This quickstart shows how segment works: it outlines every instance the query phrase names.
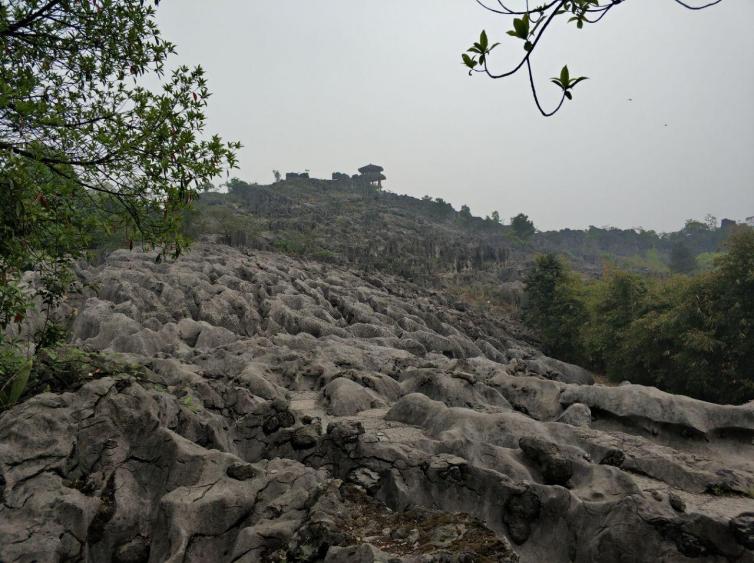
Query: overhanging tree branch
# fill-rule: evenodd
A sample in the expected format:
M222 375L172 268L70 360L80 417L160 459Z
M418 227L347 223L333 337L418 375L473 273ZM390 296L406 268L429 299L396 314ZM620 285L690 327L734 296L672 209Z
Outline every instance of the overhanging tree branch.
M462 62L469 70L469 75L480 73L494 79L507 78L517 73L525 66L529 79L529 83L533 98L539 111L546 117L552 116L562 108L565 100L573 98L573 88L587 77L571 78L567 65L562 68L559 76L550 80L561 89L561 98L554 110L548 111L543 108L539 99L531 67L532 55L541 42L545 33L558 16L568 16L568 22L574 22L579 30L586 24L594 24L599 22L614 8L627 0L553 0L532 9L526 0L524 9L513 9L501 0L497 0L497 6L492 6L481 0L474 0L484 9L498 15L512 17L513 28L506 34L523 41L524 54L518 63L509 70L501 73L494 73L489 66L490 54L500 43L490 44L487 33L482 30L479 40L462 54ZM723 0L712 0L700 5L694 5L682 0L673 0L686 9L697 11L719 4Z
M182 210L190 204L199 186L236 164L237 143L224 143L217 135L204 139L205 109L210 94L201 67L179 66L165 78L165 63L176 50L173 44L163 39L156 22L155 1L133 0L0 0L0 278L14 284L21 272L32 267L42 271L82 256L89 245L122 232L131 243L138 236L143 244L176 254L187 244L181 228ZM11 308L0 301L0 341L6 325L29 305ZM163 84L147 88L140 80L145 76L157 76Z
M62 3L62 0L51 0L38 9L30 13L19 20L9 25L5 28L0 30L0 35L11 35L23 28L30 26L37 20L43 17L47 14L54 8Z

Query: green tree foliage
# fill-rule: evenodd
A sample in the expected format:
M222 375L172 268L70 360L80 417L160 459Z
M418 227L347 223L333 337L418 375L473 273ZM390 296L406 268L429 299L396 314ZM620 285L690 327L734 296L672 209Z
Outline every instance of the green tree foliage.
M526 298L522 311L524 321L540 335L544 344L545 352L569 361L578 361L580 353L577 336L585 317L585 307L576 294L576 279L567 269L565 265L555 254L545 254L536 258L533 266L525 277L526 289Z
M534 225L527 215L520 213L511 219L511 226L515 235L521 239L528 239L534 234L536 230Z
M671 248L670 259L670 267L673 272L687 274L693 272L696 268L696 259L686 244L678 240Z
M677 279L657 289L646 312L633 322L620 344L621 370L614 373L616 378L630 378L677 392L715 402L740 403L754 398L754 374L751 363L754 358L754 334L751 317L754 294L740 292L741 287L751 290L753 285L744 281L754 275L754 259L739 255L723 259L715 272L690 279ZM749 270L742 279L736 272L742 268ZM731 307L732 311L729 315L726 307Z
M687 226L677 232L663 233L641 229L623 229L590 226L588 230L579 230L565 229L538 233L537 240L539 245L552 250L557 249L568 253L585 257L600 255L607 255L618 264L636 271L663 273L670 270L670 257L673 246L677 244L684 244L699 261L702 254L715 254L719 252L735 223L724 218L724 227L712 228L698 221L687 221ZM702 256L700 267L705 268L704 260L708 260L710 256Z
M583 326L582 343L586 360L593 369L614 373L620 366L621 359L616 355L616 342L620 342L629 326L642 313L647 292L647 283L637 275L613 269L606 272L601 282L584 289L585 305L589 312L590 322Z
M739 226L726 241L726 252L719 257L713 270L692 277L680 276L662 279L644 278L618 271L609 271L598 282L584 283L572 278L563 282L562 276L551 274L544 279L556 280L545 283L540 280L547 271L559 271L551 263L546 270L538 263L539 277L530 277L526 298L538 303L557 303L563 300L561 287L570 287L568 295L576 295L587 313L586 323L574 323L574 319L584 318L577 307L575 317L570 316L566 307L537 308L536 315L525 311L523 320L540 333L548 348L559 353L564 360L580 356L590 368L605 372L613 381L627 380L710 401L736 404L754 399L754 230ZM573 330L555 330L560 324L568 324Z
M236 196L243 195L247 189L251 187L251 184L238 178L234 177L229 180L225 184L228 189L229 193Z
M706 231L712 230L706 220L705 221L701 221L693 219L687 219L685 223L684 227L681 232L687 236L692 236L695 234L702 233Z
M491 217L492 221L499 224L501 221L499 212L496 210L494 210L491 215Z
M476 0L481 7L497 15L510 20L511 27L506 33L521 45L521 57L502 72L494 72L490 67L491 54L501 43L489 41L487 33L483 29L479 38L462 56L462 63L468 70L470 75L477 73L483 74L493 79L507 78L523 71L527 73L532 95L538 109L546 117L554 114L562 108L565 100L573 100L573 88L587 77L572 77L567 65L562 67L557 77L553 77L550 82L556 85L560 94L560 99L553 110L545 110L540 102L531 63L532 56L548 29L554 29L556 21L574 24L577 29L582 29L588 24L595 24L602 21L615 8L626 0L549 0L541 3L527 2L523 6L521 2L512 7L512 2L499 0L497 2ZM719 3L723 0L709 0L693 5L683 0L674 0L678 5L691 10L700 10Z
M35 296L52 305L67 291L67 270L71 261L82 256L92 240L118 231L130 244L139 243L177 255L185 244L180 229L181 213L216 174L235 164L236 143L223 143L218 136L204 137L205 109L209 94L202 69L182 66L165 76L165 63L176 48L160 36L153 7L141 0L0 0L0 239L0 338L9 324L21 320ZM43 283L38 296L18 283L23 270L37 269ZM162 86L151 90L143 85L145 76L162 78Z
M462 205L460 210L459 212L460 216L464 219L471 219L472 215L469 206L466 205Z
M209 204L195 206L186 212L189 216L185 222L184 231L190 238L195 238L203 234L209 234L220 235L223 243L232 246L243 247L248 245L254 237L259 235L260 228L251 215L242 211L238 211L231 206Z
M50 306L55 305L56 300L65 290L50 293L59 286L58 281L67 278L67 268L70 260L78 256L89 240L89 235L96 226L95 218L99 211L81 192L74 183L53 173L45 166L38 163L27 163L22 167L14 168L14 174L0 175L0 343L5 328L14 321L20 322L24 317L33 297L28 291L23 290L20 281L20 273L26 270L36 269L47 284L45 290Z
M739 227L726 242L727 253L720 257L717 269L707 276L700 279L705 281L712 298L711 307L708 311L711 324L706 324L707 318L701 318L700 328L707 326L714 331L713 338L723 344L718 363L721 375L726 385L734 389L754 386L754 229L746 227ZM754 392L750 391L749 398L754 397ZM687 307L693 306L686 302Z
M209 180L202 182L199 186L199 190L203 193L207 193L212 192L216 190L216 189L215 185L210 181Z
M451 204L447 202L442 198L435 198L433 203L432 212L432 216L439 218L445 218L452 217L455 212Z

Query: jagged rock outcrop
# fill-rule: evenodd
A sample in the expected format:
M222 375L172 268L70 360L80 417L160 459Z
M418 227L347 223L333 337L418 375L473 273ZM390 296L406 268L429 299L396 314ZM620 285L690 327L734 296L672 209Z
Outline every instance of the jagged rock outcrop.
M754 561L754 405L718 406L634 385L597 386L588 372L546 357L514 336L514 326L398 279L346 270L269 253L246 253L220 245L198 244L178 262L156 264L151 254L114 252L101 267L81 270L87 289L65 305L78 311L71 332L80 347L119 354L140 369L102 377L95 374L71 388L38 394L0 415L0 562L69 561L130 563L185 562L319 561L492 562Z

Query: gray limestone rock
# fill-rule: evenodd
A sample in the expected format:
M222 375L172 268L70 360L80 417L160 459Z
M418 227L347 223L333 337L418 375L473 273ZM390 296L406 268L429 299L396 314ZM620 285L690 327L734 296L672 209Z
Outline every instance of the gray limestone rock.
M567 458L556 444L536 437L524 437L519 440L519 446L522 450L525 456L533 462L538 468L542 475L546 484L555 485L566 485L573 475L574 469L572 461Z
M579 403L570 404L566 409L555 421L579 427L590 427L592 420L591 410L587 405Z
M80 311L71 328L73 342L90 350L115 353L140 369L91 376L30 398L0 414L0 561L80 561L87 563L317 561L609 563L655 561L753 562L754 403L738 406L713 405L635 385L597 386L588 371L547 357L519 338L514 324L470 307L457 307L443 294L378 272L366 273L265 252L245 252L217 244L199 243L178 260L156 264L153 253L115 251L98 267L80 267L80 274L100 291L71 297L66 307Z
M323 396L327 405L327 409L329 413L337 416L343 416L354 415L362 411L377 408L384 407L385 403L377 394L355 382L342 377L332 380L323 390Z
M652 387L628 384L619 387L597 386L575 386L566 388L559 399L563 405L582 403L619 418L641 419L660 425L686 429L694 434L705 435L716 431L733 430L754 433L754 409L749 405L734 406L726 405L716 405L678 395L669 394Z
M737 516L730 521L730 527L736 539L741 545L750 550L754 550L754 512L747 512Z
M682 513L686 511L686 504L680 496L676 493L670 492L668 495L668 500L672 508L677 512Z

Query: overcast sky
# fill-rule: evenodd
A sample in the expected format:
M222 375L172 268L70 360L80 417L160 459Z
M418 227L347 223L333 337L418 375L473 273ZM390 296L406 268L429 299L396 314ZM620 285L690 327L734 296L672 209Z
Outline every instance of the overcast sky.
M572 74L591 77L575 89L574 101L552 119L540 117L531 99L525 75L498 81L467 76L460 64L460 55L485 27L492 41L503 41L492 60L493 69L502 70L521 53L519 44L508 41L509 20L484 11L472 0L164 0L158 11L164 36L178 44L178 62L205 67L213 95L208 112L210 131L243 143L237 177L262 183L272 182L272 170L303 171L328 179L333 171L353 172L370 161L385 167L387 189L416 196L428 194L470 207L476 216L497 210L506 218L523 211L542 229L612 225L676 231L687 218L711 214L738 219L754 214L754 32L754 1L724 0L721 5L699 12L689 12L670 0L631 0L617 7L601 23L579 31L563 22L552 29L532 58L544 104L554 103L557 91L548 81L567 62Z

